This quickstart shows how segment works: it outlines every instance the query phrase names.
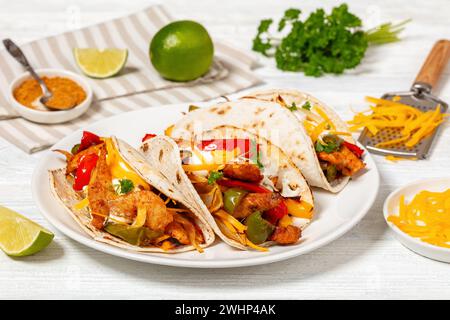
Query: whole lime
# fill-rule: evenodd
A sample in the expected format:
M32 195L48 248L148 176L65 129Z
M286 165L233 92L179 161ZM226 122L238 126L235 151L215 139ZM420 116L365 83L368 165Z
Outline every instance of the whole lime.
M209 69L213 61L214 49L212 41L206 29L200 24L196 22L187 20L173 22L165 26L157 32L151 41L149 53L152 64L162 77L175 81L191 81L205 74Z

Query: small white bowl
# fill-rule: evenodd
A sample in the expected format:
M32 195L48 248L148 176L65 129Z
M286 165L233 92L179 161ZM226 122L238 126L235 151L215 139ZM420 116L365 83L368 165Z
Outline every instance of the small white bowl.
M12 81L9 88L9 100L11 105L22 117L31 121L39 123L52 124L66 122L74 119L80 116L87 111L92 102L93 93L88 81L81 76L75 73L69 71L57 69L37 69L36 72L39 76L56 77L64 77L73 80L82 87L86 94L85 100L77 106L68 110L54 111L48 111L34 110L19 103L13 96L13 91L25 80L31 78L31 75L27 72L22 74Z
M396 239L402 243L406 247L414 252L431 259L440 261L450 263L450 249L429 244L423 241L418 238L412 237L402 231L392 223L387 220L388 216L392 214L398 214L400 198L404 194L406 203L407 202L411 201L417 193L424 190L436 192L440 192L444 191L450 187L450 177L445 178L432 178L414 182L399 188L392 192L387 198L384 203L383 211L386 222L393 232Z

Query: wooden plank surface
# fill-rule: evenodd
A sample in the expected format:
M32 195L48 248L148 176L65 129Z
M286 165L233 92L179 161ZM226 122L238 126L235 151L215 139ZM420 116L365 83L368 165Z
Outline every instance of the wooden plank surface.
M185 299L255 298L259 299L280 298L290 299L357 298L450 298L450 267L446 264L426 259L412 253L394 240L383 220L381 209L385 197L395 188L413 180L450 174L450 132L448 122L438 137L429 160L392 163L379 156L375 156L381 175L381 189L375 204L365 218L355 228L338 240L309 254L278 263L255 267L219 270L198 270L156 266L124 260L92 250L65 237L49 225L39 213L32 200L30 185L33 169L40 155L27 155L0 139L0 203L24 214L54 231L57 236L49 248L37 255L23 259L12 259L0 253L0 298L138 298ZM361 16L368 27L387 21L398 21L408 18L413 19L402 36L401 42L369 49L363 63L354 70L338 77L328 76L316 79L293 73L282 73L275 68L272 61L260 58L262 66L256 72L264 78L268 87L293 87L309 92L336 108L343 117L348 119L351 115L350 107L362 110L364 95L378 96L385 92L408 89L432 45L436 40L450 36L450 3L446 0L424 1L365 1L347 0L351 10ZM58 0L20 1L0 0L0 38L9 37L21 43L38 38L127 14L149 5L152 1L144 0L129 1L115 0L73 0L69 6ZM213 37L223 39L243 48L249 48L259 19L281 14L285 8L301 5L305 13L316 7L317 1L228 0L166 0L165 5L180 19L193 19L204 23ZM450 101L449 66L435 91L443 100ZM342 1L327 1L323 6L328 8Z

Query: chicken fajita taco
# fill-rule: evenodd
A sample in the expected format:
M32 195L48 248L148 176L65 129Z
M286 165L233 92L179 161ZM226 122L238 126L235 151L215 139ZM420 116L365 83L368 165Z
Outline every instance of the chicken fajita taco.
M314 97L306 93L296 90L270 89L264 91L254 92L247 95L241 99L254 99L275 102L292 113L304 127L313 145L322 173L322 184L318 187L323 187L331 191L338 192L348 183L349 179L366 166L362 159L363 150L356 145L347 125L332 108Z
M83 229L96 240L116 246L136 251L173 253L195 249L200 252L214 241L214 232L195 206L178 191L181 187L178 180L169 180L159 171L160 163L149 164L141 154L125 142L114 137L101 137L85 131L80 143L74 146L70 152L65 150L54 150L66 156L66 166L49 172L51 185L54 194ZM170 162L164 165L170 167Z
M360 171L365 165L361 158L362 150L356 146L344 123L335 120L335 113L331 114L319 104L315 104L314 112L308 110L302 111L300 102L296 107L289 108L286 102L284 104L278 99L267 98L273 96L268 93L260 96L256 94L234 101L226 102L206 108L202 108L191 111L174 125L166 129L166 134L175 139L190 140L194 136L219 126L232 126L243 129L268 140L283 151L300 170L310 185L326 189L332 192L338 192L343 189L351 177Z
M190 141L184 140L176 141L181 155L180 167L186 174L181 179L187 176L194 187L186 190L193 199L191 203L199 204L200 198L203 203L202 209L208 221L218 236L228 244L241 249L255 249L265 251L269 245L286 245L298 243L301 238L302 229L306 227L312 219L314 211L313 197L310 188L298 169L281 150L268 141L245 130L229 126L223 126L206 132ZM151 163L155 154L154 149L158 149L158 140L171 138L145 136L142 149Z

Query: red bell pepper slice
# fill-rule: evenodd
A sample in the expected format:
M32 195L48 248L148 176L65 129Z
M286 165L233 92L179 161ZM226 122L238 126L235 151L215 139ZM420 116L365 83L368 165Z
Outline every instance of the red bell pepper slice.
M240 188L251 192L258 193L270 193L271 191L259 185L254 184L241 181L237 180L225 179L220 179L216 182L220 185L232 188Z
M83 131L83 135L81 140L79 148L78 147L77 153L83 150L87 149L92 146L102 143L102 141L99 136L95 135L95 134L88 131Z
M144 134L146 135L142 138L142 142L146 142L145 141L150 139L156 137L156 134Z
M344 146L345 146L353 153L359 158L361 158L364 152L364 150L360 148L356 145L345 141L343 141Z
M98 154L92 153L82 156L80 159L77 167L73 189L76 191L82 191L83 187L89 184L90 179L92 171L95 167L97 163L98 158Z
M276 207L266 211L264 215L264 218L274 225L276 225L279 219L283 218L284 216L288 214L288 209L284 201L283 201Z

